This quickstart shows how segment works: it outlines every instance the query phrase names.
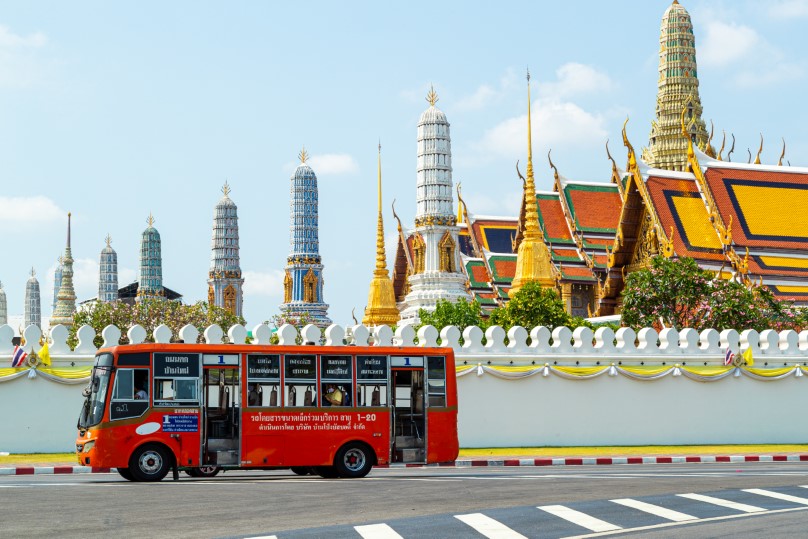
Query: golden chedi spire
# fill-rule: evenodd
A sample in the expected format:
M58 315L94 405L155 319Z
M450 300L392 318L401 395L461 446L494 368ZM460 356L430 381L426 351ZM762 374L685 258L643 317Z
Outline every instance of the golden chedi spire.
M381 146L379 143L378 168L378 205L376 265L370 287L365 315L362 321L365 326L387 325L392 327L400 320L400 314L396 306L395 296L392 281L389 276L386 264L382 210L381 160L380 155Z
M509 294L511 298L525 284L529 282L537 282L543 287L555 287L554 270L550 257L550 252L544 241L544 237L539 224L532 156L531 112L530 107L530 76L528 71L527 77L528 83L528 147L527 176L524 186L525 224L524 235L518 249L517 262L515 274Z
M663 14L660 30L659 67L658 90L655 115L649 139L649 144L642 152L642 160L651 167L679 171L686 171L688 166L686 140L680 136L679 122L680 112L684 106L687 110L687 137L700 148L706 147L708 136L705 122L701 119L703 107L700 100L695 41L691 17L684 7L675 0Z

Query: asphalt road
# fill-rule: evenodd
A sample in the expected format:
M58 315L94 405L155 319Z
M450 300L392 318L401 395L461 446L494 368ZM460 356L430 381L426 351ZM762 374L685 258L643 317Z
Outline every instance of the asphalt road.
M315 477L299 477L287 472L229 472L212 479L192 479L182 474L180 480L148 484L127 482L115 474L8 476L0 477L0 537L230 537L325 538L494 537L499 538L599 536L636 537L808 537L808 466L803 463L742 463L580 467L410 468L377 469L361 480L326 480Z

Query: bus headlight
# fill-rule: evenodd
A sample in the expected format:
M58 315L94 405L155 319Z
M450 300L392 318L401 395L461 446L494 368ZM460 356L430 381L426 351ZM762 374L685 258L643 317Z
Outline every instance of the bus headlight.
M94 446L95 441L94 440L90 440L84 444L83 452L86 453L88 453Z

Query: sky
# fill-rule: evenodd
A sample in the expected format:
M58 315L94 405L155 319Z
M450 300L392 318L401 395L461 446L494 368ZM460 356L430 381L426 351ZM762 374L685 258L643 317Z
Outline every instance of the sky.
M162 238L164 285L183 294L186 303L206 299L213 211L226 180L238 205L245 316L249 328L276 315L283 298L282 276L290 245L289 222L290 179L304 145L319 182L320 249L330 318L343 326L362 316L374 267L376 215L377 145L381 142L385 234L390 268L396 237L391 201L406 228L412 227L416 208L416 126L432 84L451 125L454 177L472 214L516 216L522 191L515 164L526 160L526 69L530 68L533 115L533 156L538 190L553 188L546 158L549 149L561 174L571 180L608 182L611 168L604 149L606 140L621 167L627 159L619 131L628 116L627 136L638 151L647 143L656 100L660 21L669 1L481 2L365 2L36 1L0 3L0 279L7 295L9 316L23 314L24 288L33 266L43 290L43 316L50 316L56 258L64 252L67 212L73 213L72 248L78 300L97 296L98 258L108 233L118 254L121 286L136 280L140 238L151 212ZM808 73L808 0L682 0L694 21L703 119L715 122L717 148L724 130L737 138L733 161L745 160L764 136L763 162L776 163L786 139L786 159L796 166L808 166L808 113L804 99Z

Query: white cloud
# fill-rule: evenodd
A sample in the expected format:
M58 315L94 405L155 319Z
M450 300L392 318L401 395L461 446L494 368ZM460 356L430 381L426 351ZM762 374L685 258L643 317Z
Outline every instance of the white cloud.
M3 210L0 214L0 225L7 227L15 227L21 225L36 223L45 223L54 221L65 218L67 212L59 208L53 200L44 196L22 197L8 197L0 196L0 206Z
M0 49L27 47L43 47L47 42L47 36L41 32L36 32L26 36L19 35L14 33L5 25L0 25Z
M245 296L258 296L279 297L283 297L283 286L284 272L280 270L271 270L267 272L253 271L243 271L244 281L244 292Z
M532 137L535 150L538 146L551 147L569 145L583 145L591 143L599 144L608 137L604 118L601 114L588 112L576 104L555 99L539 99L532 104ZM527 136L527 114L505 120L486 132L481 141L475 144L475 149L480 153L491 152L503 157L514 158L523 157L526 152Z
M557 80L552 82L539 83L539 95L549 98L561 99L598 92L603 92L611 90L614 84L608 75L590 66L573 62L560 66L556 71Z
M38 57L38 53L47 43L47 37L42 32L36 32L26 36L15 34L6 26L0 24L0 86L11 88L28 88L41 82L45 75Z
M754 29L747 26L717 21L707 23L706 36L703 44L698 47L698 60L701 65L706 66L723 67L738 61L747 59L752 52L759 48L763 40Z
M498 91L494 90L491 86L484 84L477 89L474 94L462 98L458 100L455 106L455 110L463 111L478 110L482 109L494 100L500 95Z
M328 154L310 155L307 160L307 164L312 168L317 176L355 173L359 171L359 166L355 159L350 154L338 154ZM284 165L284 170L291 173L300 163L296 161L294 162L289 162Z
M808 17L808 0L782 0L769 6L768 13L770 17L778 19L788 19L804 17Z

